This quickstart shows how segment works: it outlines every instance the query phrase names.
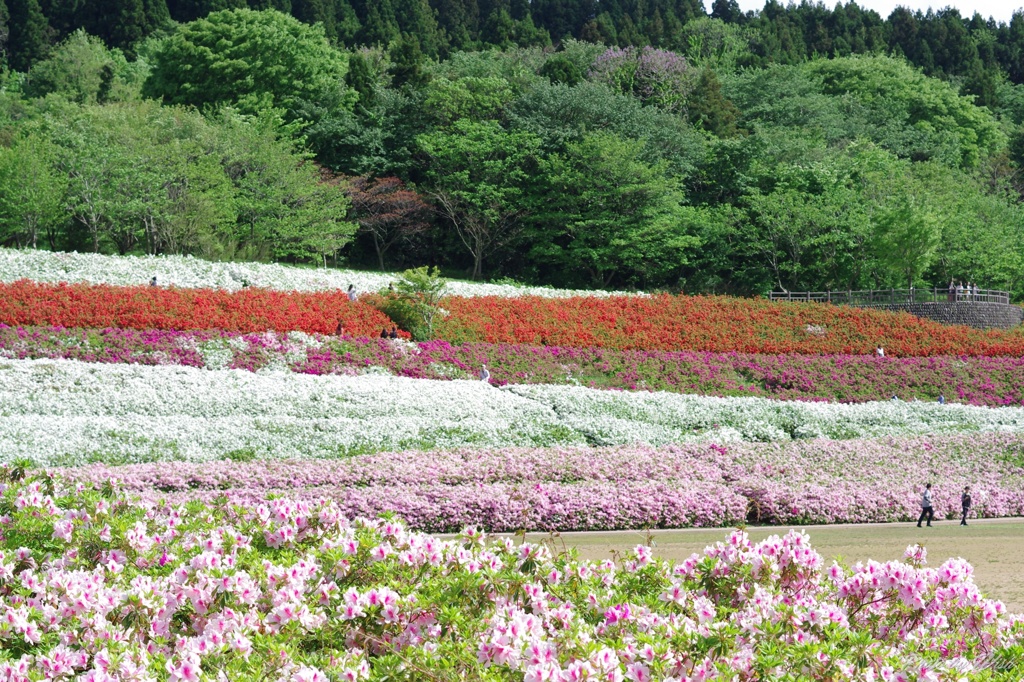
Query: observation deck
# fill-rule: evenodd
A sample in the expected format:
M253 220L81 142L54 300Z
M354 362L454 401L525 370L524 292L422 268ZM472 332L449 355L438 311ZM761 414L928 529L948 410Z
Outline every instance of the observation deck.
M815 302L908 312L917 316L945 324L965 325L981 329L997 328L1008 329L1021 324L1024 314L1021 307L1010 303L1010 291L980 289L976 292L951 292L946 288L928 288L793 292L788 291L772 292L769 296L771 301Z

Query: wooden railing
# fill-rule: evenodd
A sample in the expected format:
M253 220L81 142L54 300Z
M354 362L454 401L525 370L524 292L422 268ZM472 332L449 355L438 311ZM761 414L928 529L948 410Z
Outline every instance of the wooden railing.
M931 289L895 289L810 292L771 292L769 298L773 301L809 301L860 306L880 306L898 304L923 303L967 302L980 302L1010 304L1010 293L1006 291L981 289L968 292L967 290L950 292L947 288L936 287Z

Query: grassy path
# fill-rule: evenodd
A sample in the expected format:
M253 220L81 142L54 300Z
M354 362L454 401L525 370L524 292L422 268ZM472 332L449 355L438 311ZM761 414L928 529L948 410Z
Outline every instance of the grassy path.
M908 544L921 543L928 549L928 566L936 566L949 557L964 557L975 567L975 579L986 595L1003 600L1011 612L1024 613L1024 521L1017 519L969 520L969 527L960 527L958 521L937 521L932 528L918 528L912 523L890 524L861 524L799 527L809 534L812 544L830 563L833 558L849 563L871 558L880 561L901 558ZM638 544L653 540L656 555L672 560L681 560L728 535L729 529L684 529L676 530L632 531L565 533L553 539L557 547L575 547L583 558L602 559L611 557L611 553L628 551ZM753 541L787 532L789 527L752 527L747 529ZM529 534L529 539L535 542L550 537L542 534Z

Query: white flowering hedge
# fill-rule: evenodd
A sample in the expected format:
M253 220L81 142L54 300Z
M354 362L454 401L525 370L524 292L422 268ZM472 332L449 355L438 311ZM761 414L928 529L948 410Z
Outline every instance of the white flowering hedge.
M283 372L196 369L187 367L89 364L68 360L0 360L0 463L26 458L40 464L121 463L168 460L199 461L222 458L327 458L387 450L448 448L464 446L543 446L561 444L664 444L694 442L778 441L799 438L851 439L863 437L989 431L1024 431L1024 409L894 402L847 404L781 402L756 398L719 398L661 393L612 392L580 387L543 385L494 387L481 381L440 381L400 378L384 374L353 376L314 376Z
M159 285L235 290L248 286L287 291L313 291L347 289L351 283L359 292L380 291L396 280L392 274L347 270L307 268L286 265L245 262L213 262L186 256L112 256L97 254L4 249L0 247L0 283L26 279L41 282L82 282L127 286L148 284L155 275ZM550 297L623 295L621 292L574 290L452 281L448 285L447 293L460 296L494 296L511 297L528 295Z

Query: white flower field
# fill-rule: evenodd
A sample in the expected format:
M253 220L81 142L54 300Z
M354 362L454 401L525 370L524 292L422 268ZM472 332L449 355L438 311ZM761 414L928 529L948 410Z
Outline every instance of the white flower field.
M164 460L206 461L240 453L249 458L331 458L378 451L442 449L472 445L487 446L606 445L710 442L777 441L810 438L840 439L995 431L1024 432L1024 409L889 401L858 404L786 402L757 398L722 398L664 393L609 391L570 386L522 385L497 388L481 381L438 381L369 374L358 376L313 376L284 371L255 373L239 370L206 370L186 367L90 364L67 360L8 360L0 362L0 463L26 459L43 466L102 461L125 463Z
M234 291L246 286L285 291L345 290L352 284L358 292L379 291L395 280L395 276L373 272L350 270L307 268L265 263L213 262L187 256L111 256L89 253L70 253L0 248L0 282L10 282L25 278L40 282L80 282L126 286L148 284L154 275L159 285L189 288L212 288ZM550 297L626 295L621 292L564 289L455 281L450 281L447 289L450 294L461 296L537 296Z

